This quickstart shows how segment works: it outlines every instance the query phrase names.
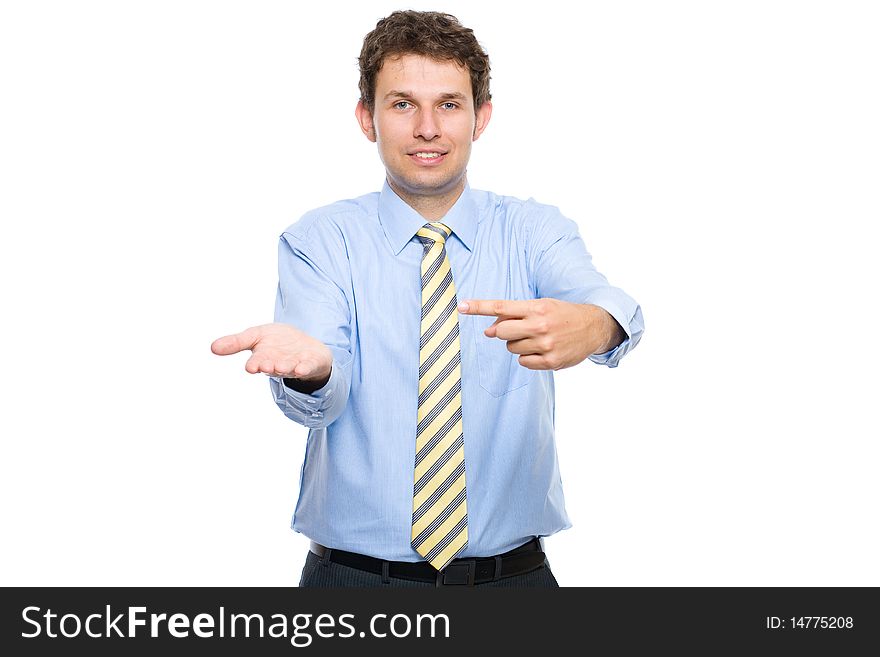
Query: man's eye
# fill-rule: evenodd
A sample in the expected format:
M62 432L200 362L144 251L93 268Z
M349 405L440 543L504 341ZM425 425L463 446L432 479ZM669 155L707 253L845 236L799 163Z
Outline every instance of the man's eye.
M454 109L458 106L455 103L451 102L447 102L440 105L445 109Z
M395 103L394 107L398 109L406 109L405 105L406 106L410 105L408 101L400 101L396 103Z

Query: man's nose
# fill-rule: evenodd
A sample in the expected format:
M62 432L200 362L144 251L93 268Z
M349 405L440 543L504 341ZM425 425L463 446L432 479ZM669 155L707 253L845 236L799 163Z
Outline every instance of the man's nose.
M420 137L429 141L436 137L440 134L440 126L436 116L432 110L420 110L417 116L414 134L415 137Z

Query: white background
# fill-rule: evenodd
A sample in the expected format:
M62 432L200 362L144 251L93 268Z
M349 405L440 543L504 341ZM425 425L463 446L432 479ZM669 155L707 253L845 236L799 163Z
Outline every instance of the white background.
M876 231L880 174L880 20L869 2L409 2L407 7L449 11L474 30L492 58L494 115L468 167L471 186L556 205L576 221L599 269L641 302L648 327L643 342L615 371L587 363L557 374L557 444L572 528L545 540L548 556L562 585L880 585L878 484ZM357 58L364 34L398 5L387 2L8 2L0 10L0 279L2 286L2 534L0 582L7 585L296 585L308 542L289 529L307 432L276 410L265 379L244 373L245 355L220 359L208 351L212 339L272 319L278 234L308 209L379 189L384 175L375 150L356 127Z

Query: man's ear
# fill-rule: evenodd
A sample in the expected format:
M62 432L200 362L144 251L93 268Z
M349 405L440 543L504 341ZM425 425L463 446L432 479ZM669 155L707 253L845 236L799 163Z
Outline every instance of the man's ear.
M486 101L476 110L476 122L473 137L473 141L476 141L488 125L492 112L492 104L490 101Z
M375 126L373 120L372 114L367 110L362 101L359 100L356 106L355 114L362 131L371 142L376 142Z

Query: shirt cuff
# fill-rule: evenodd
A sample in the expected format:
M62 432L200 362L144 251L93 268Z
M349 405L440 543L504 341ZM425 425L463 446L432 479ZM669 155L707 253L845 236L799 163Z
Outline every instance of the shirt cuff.
M284 385L282 377L270 377L270 384L275 402L287 416L306 424L316 422L321 422L324 418L324 413L333 402L339 385L339 378L341 374L341 366L334 360L331 367L331 372L328 382L321 388L310 393L298 392Z
M629 312L623 306L631 304L622 304L611 295L597 295L586 300L585 303L599 306L608 312L623 329L627 337L616 347L604 353L590 355L589 360L597 364L613 367L617 367L624 355L634 348L641 338L644 326L640 307L636 304L634 309Z

